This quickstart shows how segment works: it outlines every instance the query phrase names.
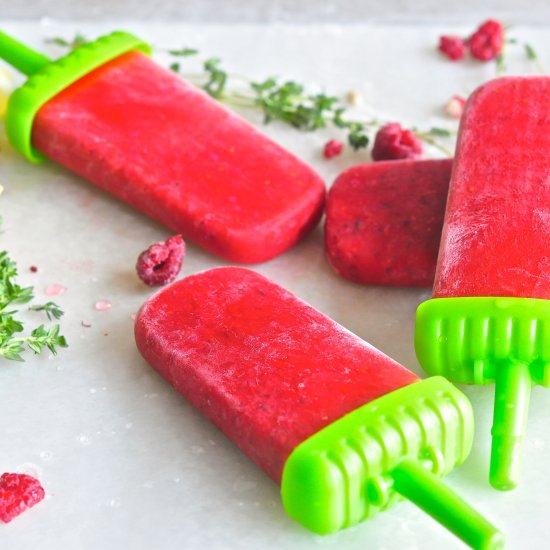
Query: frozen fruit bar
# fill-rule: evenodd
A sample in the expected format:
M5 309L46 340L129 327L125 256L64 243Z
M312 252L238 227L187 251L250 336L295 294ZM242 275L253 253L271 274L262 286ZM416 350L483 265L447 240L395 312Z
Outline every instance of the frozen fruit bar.
M431 287L433 283L449 181L452 167L452 159L439 160L412 160L376 162L356 166L342 173L336 180L330 190L326 204L325 245L328 259L337 273L355 282L364 284Z
M462 118L442 237L432 299L419 307L417 319L417 351L420 361L428 372L442 374L457 382L482 384L495 382L496 390L490 480L497 489L511 489L518 483L521 458L521 446L526 422L530 391L533 384L550 386L550 180L550 77L515 77L494 80L478 89L468 102Z
M214 269L185 278L156 294L145 303L137 316L135 328L137 346L145 359L202 413L282 487L283 502L290 515L315 532L328 533L353 525L396 502L397 492L413 500L474 547L499 547L501 535L437 479L465 460L471 445L472 419L470 405L463 395L442 377L421 381L411 372L279 286L251 270L230 267Z
M141 51L146 47L137 39L124 33L114 33L93 43L82 46L61 60L50 62L35 54L37 68L22 66L20 59L10 60L31 77L12 97L8 114L7 130L12 143L30 158L35 159L43 154L213 253L234 262L255 263L270 259L292 246L318 222L323 208L325 188L320 178L311 168L205 93L167 69L160 67ZM6 57L6 36L0 34L0 56Z

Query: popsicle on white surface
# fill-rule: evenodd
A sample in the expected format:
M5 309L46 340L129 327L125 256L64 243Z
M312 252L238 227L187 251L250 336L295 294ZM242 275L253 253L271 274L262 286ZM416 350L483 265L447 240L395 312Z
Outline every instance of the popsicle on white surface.
M159 66L143 52L148 47L128 33L113 33L81 47L54 63L0 32L0 55L30 76L27 82L12 95L7 115L7 132L12 144L33 161L43 154L213 253L234 262L255 263L270 259L291 247L318 222L324 205L325 185L313 169L202 91L169 70Z
M433 282L450 176L452 167L452 159L438 160L417 160L385 161L363 164L348 169L336 179L328 195L326 207L325 244L327 255L332 266L343 277L362 284L432 287Z
M136 344L144 358L184 396L275 481L281 484L283 502L288 513L308 528L319 533L330 533L356 524L395 503L400 494L412 500L474 548L499 548L503 541L499 532L437 479L462 462L470 451L473 421L468 400L442 377L419 381L415 375L286 290L253 271L241 268L216 268L182 279L153 296L142 306L135 323Z
M482 384L496 382L495 412L490 480L497 489L511 489L518 483L521 458L521 446L525 430L530 391L533 384L550 386L550 206L550 77L511 77L493 80L477 90L468 101L462 117L443 230L432 300L420 305L417 317L416 344L419 361L429 373L445 375L455 382Z

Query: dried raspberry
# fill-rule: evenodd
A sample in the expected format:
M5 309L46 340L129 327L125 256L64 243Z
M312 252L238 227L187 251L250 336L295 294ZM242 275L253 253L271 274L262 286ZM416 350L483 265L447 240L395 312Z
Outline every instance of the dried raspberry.
M423 150L422 143L418 137L411 131L403 128L397 123L391 123L382 127L377 133L372 153L372 157L374 161L387 160L410 159L417 159L421 158Z
M174 280L180 271L184 256L185 250L185 243L179 234L163 242L156 243L140 254L136 266L137 273L141 280L148 285L153 286L157 286L164 285Z
M323 156L328 159L330 159L341 154L343 150L343 143L337 140L332 139L327 142L324 147L323 152Z
M462 38L454 36L441 36L438 49L442 53L452 61L457 61L463 59L465 55L466 50L466 46L465 42Z
M488 61L494 59L499 55L503 47L504 41L504 26L498 21L490 19L481 25L473 35L469 38L468 43L471 55L475 58L481 61Z
M454 96L446 103L444 110L446 114L450 117L459 119L462 115L464 108L465 103L465 99L459 96Z
M28 475L24 474L4 473L0 478L0 518L3 522L8 523L27 509L32 507L43 499L45 495L45 491L38 480Z

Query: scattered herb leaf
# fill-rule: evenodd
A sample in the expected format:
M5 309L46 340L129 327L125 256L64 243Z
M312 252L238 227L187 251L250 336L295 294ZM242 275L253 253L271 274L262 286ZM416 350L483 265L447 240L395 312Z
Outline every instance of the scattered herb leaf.
M29 309L33 311L44 311L49 321L53 319L51 318L60 319L65 313L60 309L58 305L50 301L45 304L32 306Z
M38 354L46 347L55 355L58 347L67 347L66 339L60 333L60 325L54 325L48 328L41 325L31 331L30 335L18 336L24 329L23 323L15 317L19 311L13 306L30 302L33 297L33 287L22 287L15 282L17 275L17 266L9 257L7 251L1 251L0 256L0 357L10 360L24 361L22 354L26 348ZM49 319L53 316L58 319L63 313L55 304L49 302L41 306L32 306L38 311L45 311Z

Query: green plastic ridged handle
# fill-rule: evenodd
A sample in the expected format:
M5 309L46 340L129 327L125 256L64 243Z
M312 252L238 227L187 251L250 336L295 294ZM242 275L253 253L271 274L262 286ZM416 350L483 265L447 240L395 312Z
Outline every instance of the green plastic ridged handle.
M517 486L520 478L522 447L528 414L530 394L533 385L550 386L550 300L521 298L491 297L434 298L420 305L417 311L415 342L416 353L420 363L429 374L444 376L455 383L478 384L495 383L495 397L490 474L490 483L498 490L510 490Z
M343 417L303 442L291 453L284 467L281 489L283 504L288 514L307 528L319 534L329 534L355 525L390 507L403 497L409 499L475 549L494 550L502 548L505 543L502 534L439 479L465 460L471 449L473 437L473 415L471 406L465 395L443 377L434 377L404 387L371 402Z
M148 54L152 51L150 46L137 37L123 31L117 31L88 43L77 48L67 55L54 61L35 51L0 31L0 57L20 71L29 76L26 82L11 94L8 104L5 123L7 137L12 146L34 164L41 161L45 158L32 147L31 139L33 123L36 114L43 105L66 88L95 69L119 56L132 50L138 50Z

